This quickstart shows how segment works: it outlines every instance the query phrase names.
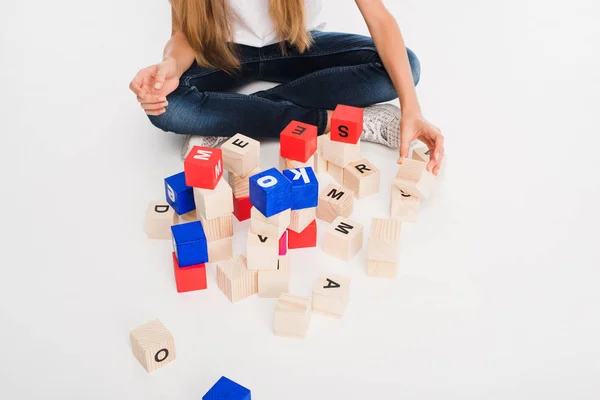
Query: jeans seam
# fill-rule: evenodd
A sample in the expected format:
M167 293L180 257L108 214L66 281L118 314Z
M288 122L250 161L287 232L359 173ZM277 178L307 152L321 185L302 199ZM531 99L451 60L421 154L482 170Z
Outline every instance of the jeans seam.
M373 47L358 47L353 49L334 51L325 51L317 52L305 55L301 54L297 56L287 56L283 55L270 57L266 57L263 61L268 61L284 59L310 58L315 57L340 54L358 51L371 51L377 54L377 50Z
M207 76L214 73L222 72L222 71L218 69L214 69L214 70L207 72L192 74L185 76L184 80L183 81L184 85L189 87L192 79L198 79L196 78ZM240 62L240 66L259 61L260 60L254 59L250 59L252 60L246 60L242 62Z

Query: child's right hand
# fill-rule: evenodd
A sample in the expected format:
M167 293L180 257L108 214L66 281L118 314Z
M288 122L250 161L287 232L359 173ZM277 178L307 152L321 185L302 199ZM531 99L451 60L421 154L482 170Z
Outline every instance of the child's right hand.
M157 116L163 114L166 110L168 103L166 96L174 91L179 86L179 76L177 68L176 60L172 58L168 58L160 63L140 70L130 84L130 88L136 95L142 107L148 115Z

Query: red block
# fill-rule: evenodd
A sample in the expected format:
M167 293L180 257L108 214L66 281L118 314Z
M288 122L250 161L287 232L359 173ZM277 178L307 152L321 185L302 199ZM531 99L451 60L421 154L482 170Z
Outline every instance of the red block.
M331 120L331 130L330 137L332 141L356 144L360 139L363 129L364 109L360 108L342 105L338 105L333 114Z
M279 244L279 255L281 256L285 256L287 253L288 247L287 236L287 232L288 231L284 232L280 239Z
M207 288L207 281L205 264L200 264L182 268L179 265L175 252L172 253L174 268L175 279L178 293L193 291L202 290Z
M303 248L316 247L317 239L317 224L316 220L309 225L300 233L295 232L289 229L287 230L288 236L288 249L296 249Z
M302 162L306 162L317 150L317 127L312 125L307 124L296 121L292 121L281 133L280 138L280 155L284 158Z
M223 173L222 150L218 149L196 146L195 145L184 162L184 168L187 185L192 187L213 190L221 178Z
M233 199L234 207L234 211L233 213L237 219L241 222L250 219L251 215L251 211L252 205L249 197L236 198L234 195Z

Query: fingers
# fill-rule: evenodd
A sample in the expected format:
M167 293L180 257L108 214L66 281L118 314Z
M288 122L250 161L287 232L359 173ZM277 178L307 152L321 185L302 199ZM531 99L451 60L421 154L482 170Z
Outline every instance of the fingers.
M434 170L437 168L438 172L444 153L444 137L440 134L436 134L434 146L429 147L431 151L430 154L430 160L427 166L427 170L435 174Z
M147 115L154 116L158 116L166 112L166 109L164 108L160 108L162 109L154 110L147 110L146 113Z
M149 111L153 111L165 108L167 107L168 103L166 100L165 102L151 103L142 103L141 105L144 110Z
M162 63L158 65L155 77L154 89L159 90L162 88L168 72L168 68L166 64Z
M166 102L167 100L168 99L164 96L151 94L147 94L142 98L138 96L137 99L140 103L144 104L145 103L157 103Z
M131 82L129 86L130 90L131 90L135 93L138 98L144 98L147 92L143 89L142 84L143 86L143 81L136 76Z
M442 156L435 167L433 169L433 171L432 171L435 176L438 176L443 162L444 156L443 154Z

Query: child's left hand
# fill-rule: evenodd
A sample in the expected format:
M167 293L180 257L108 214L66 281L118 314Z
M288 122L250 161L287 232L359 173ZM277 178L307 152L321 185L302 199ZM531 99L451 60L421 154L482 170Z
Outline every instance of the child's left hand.
M441 130L426 120L420 115L408 116L403 114L400 125L400 136L401 140L400 153L400 158L397 163L401 164L402 157L408 157L411 142L416 139L424 143L430 150L430 160L427 166L427 170L437 176L443 160L444 154L444 139Z

